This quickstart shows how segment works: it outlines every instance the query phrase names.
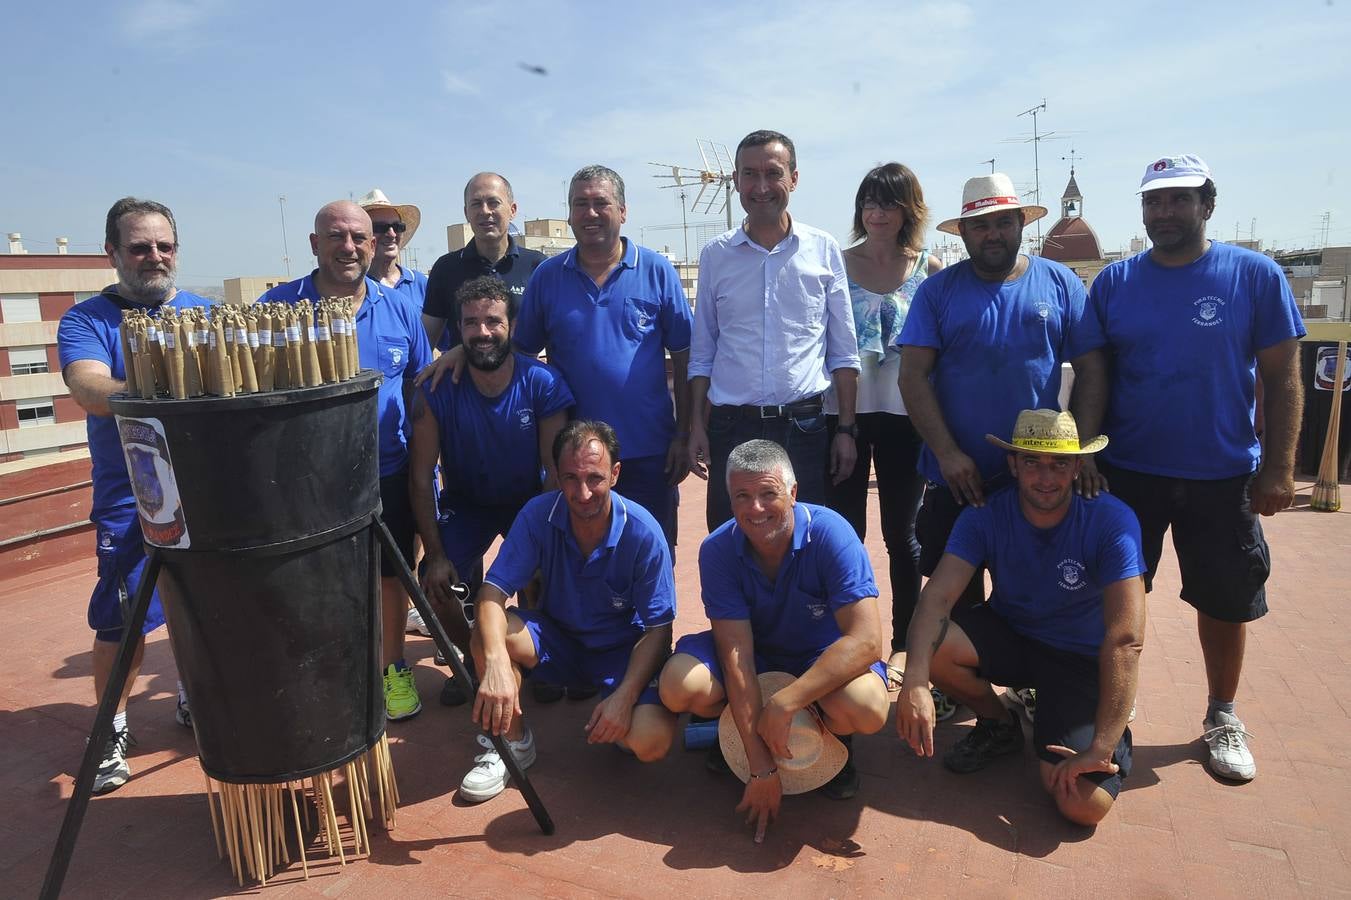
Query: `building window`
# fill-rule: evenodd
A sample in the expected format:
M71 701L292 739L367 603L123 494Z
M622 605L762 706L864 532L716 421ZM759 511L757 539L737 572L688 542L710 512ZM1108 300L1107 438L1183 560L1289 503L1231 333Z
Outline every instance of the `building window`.
M41 426L42 425L55 424L54 405L51 397L22 400L16 402L16 410L18 418L18 424L20 428Z
M101 294L103 292L84 292L74 292L75 303L78 303Z
M41 314L38 296L34 294L0 294L0 319L7 324L41 322Z
M41 374L49 372L46 348L39 346L34 347L21 347L11 348L9 352L11 374L16 375Z

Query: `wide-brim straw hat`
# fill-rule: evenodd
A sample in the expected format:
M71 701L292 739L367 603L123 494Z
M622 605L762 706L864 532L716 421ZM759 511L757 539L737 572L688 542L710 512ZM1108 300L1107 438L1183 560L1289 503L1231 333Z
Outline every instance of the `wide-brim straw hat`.
M795 713L790 727L788 742L792 759L775 759L782 791L786 795L805 793L823 786L842 770L848 758L847 748L824 724L811 706ZM743 782L749 782L750 769L743 741L728 706L723 711L718 722L718 737L724 757L731 771ZM784 672L767 672L758 675L762 706L776 693L794 682L796 678Z
M1023 211L1025 225L1048 215L1044 206L1022 204L1009 176L1003 173L994 173L969 179L964 186L961 212L959 216L941 222L937 227L940 232L956 235L960 234L957 224L960 220L1017 208Z
M1071 413L1045 409L1020 411L1015 424L1011 442L1005 441L991 434L985 434L985 440L1009 451L1063 455L1084 455L1096 453L1108 445L1108 436L1100 435L1085 444L1081 444L1075 419Z
M409 244L420 223L421 215L418 207L410 204L393 204L380 189L376 188L369 192L357 201L357 205L369 212L380 209L390 209L395 211L403 223L407 226L405 231L399 236L399 244L401 248Z

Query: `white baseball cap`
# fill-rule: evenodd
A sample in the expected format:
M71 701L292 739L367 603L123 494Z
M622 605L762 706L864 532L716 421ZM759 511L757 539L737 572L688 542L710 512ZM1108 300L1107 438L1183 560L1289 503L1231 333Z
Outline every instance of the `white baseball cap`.
M1199 187L1212 178L1210 169L1200 157L1188 154L1161 157L1146 167L1138 193L1167 188L1182 188Z

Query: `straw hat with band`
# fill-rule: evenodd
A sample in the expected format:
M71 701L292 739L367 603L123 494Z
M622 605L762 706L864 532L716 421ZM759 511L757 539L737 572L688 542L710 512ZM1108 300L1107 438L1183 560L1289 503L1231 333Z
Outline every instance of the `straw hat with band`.
M1011 209L1023 210L1024 224L1030 223L1047 215L1047 210L1044 206L1023 204L1019 199L1009 176L1003 173L994 173L969 179L964 186L961 212L958 217L945 220L936 227L938 231L955 235L960 234L957 223L961 220Z
M827 729L813 708L809 706L797 712L790 723L788 743L792 759L775 759L782 792L786 795L805 793L823 786L842 770L848 758L848 750L840 740ZM750 769L744 744L731 714L730 707L724 708L718 723L719 742L729 768L743 783L750 780ZM795 677L783 672L760 673L758 678L763 706L776 693L796 681Z
M1108 444L1108 436L1100 435L1085 444L1081 444L1075 419L1071 413L1045 409L1020 411L1015 424L1011 442L1007 442L991 434L985 434L985 440L1009 451L1063 455L1086 455L1098 452Z
M373 214L376 210L394 210L401 221L406 225L406 230L399 236L399 244L401 248L407 245L412 238L420 223L420 211L417 206L409 204L398 205L392 203L380 189L376 188L369 192L357 201L357 205L368 212Z

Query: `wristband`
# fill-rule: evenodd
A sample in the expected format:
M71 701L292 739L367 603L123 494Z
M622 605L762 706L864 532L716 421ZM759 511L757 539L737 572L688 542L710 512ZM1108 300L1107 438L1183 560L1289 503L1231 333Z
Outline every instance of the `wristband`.
M856 423L851 423L846 425L842 424L837 426L836 431L837 434L843 434L857 440L858 432L858 427Z
M765 772L760 774L754 773L750 773L749 776L750 780L763 780L774 776L778 774L778 767L772 767Z

